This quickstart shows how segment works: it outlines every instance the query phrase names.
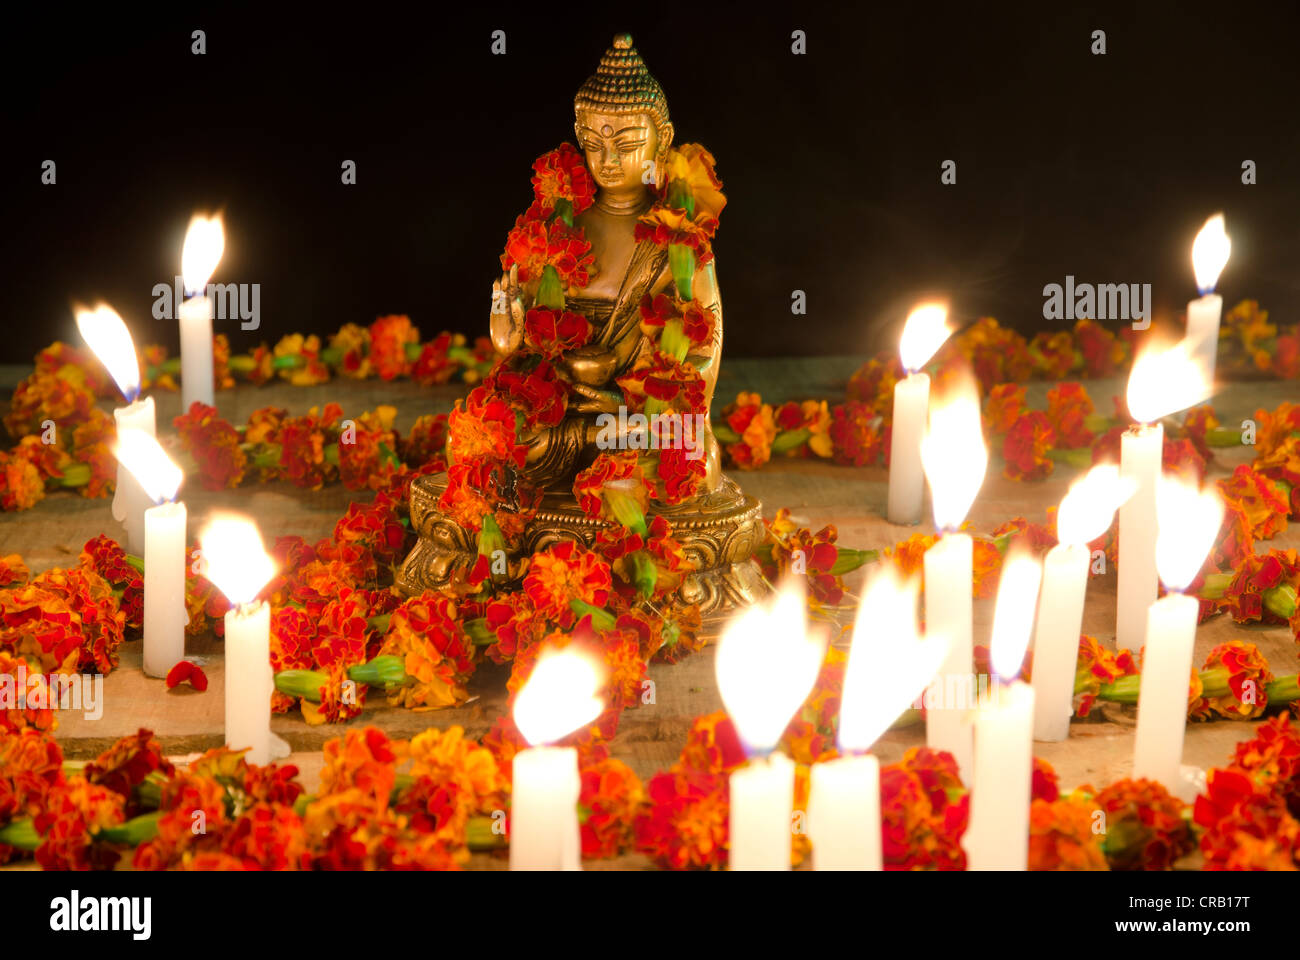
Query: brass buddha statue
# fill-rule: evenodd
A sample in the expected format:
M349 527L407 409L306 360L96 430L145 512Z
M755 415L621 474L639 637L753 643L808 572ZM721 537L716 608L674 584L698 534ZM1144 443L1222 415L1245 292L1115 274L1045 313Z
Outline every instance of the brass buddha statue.
M602 424L628 410L618 380L652 361L658 345L644 331L644 305L685 285L685 298L712 316L708 337L692 341L682 360L703 385L701 446L705 474L694 493L674 503L654 503L649 514L665 516L696 571L684 579L678 593L683 603L698 604L708 627L726 608L758 599L770 590L751 556L764 537L759 504L721 473L719 449L707 418L717 380L722 342L722 306L712 254L683 272L665 243L637 239L637 226L662 194L675 136L665 95L626 34L620 34L575 97L574 133L595 193L590 205L572 211L571 226L579 229L594 258L595 269L580 287L568 287L562 309L585 317L591 328L588 341L551 359L566 388L564 416L552 425L533 425L516 438L527 449L518 472L530 485L545 491L540 508L523 533L520 555L525 556L566 538L591 545L606 522L583 514L573 493L573 478L609 446L601 440ZM417 479L411 487L411 520L421 538L398 575L398 586L407 593L443 588L478 559L476 538L438 506L447 485L446 474ZM538 275L521 280L517 262L494 283L488 327L502 366L527 361L526 318L542 301Z
M575 98L575 135L597 189L594 204L575 218L594 254L597 271L578 296L567 299L566 308L586 315L600 331L595 342L567 354L561 363L572 383L570 415L559 427L530 436L526 473L547 487L571 479L575 471L595 457L599 415L616 413L624 400L612 386L614 378L632 368L653 345L638 326L642 297L668 291L673 281L666 252L652 244L635 242L634 231L638 218L648 210L662 181L674 135L665 94L636 51L629 34L620 34ZM513 272L506 272L493 287L493 305L501 303L503 291L509 310L494 309L490 316L491 337L498 354L509 357L522 343L525 304L535 302L537 280L521 286ZM722 310L714 259L696 269L692 284L695 295L716 317L712 342L686 358L704 378L706 411L713 400L722 343ZM702 439L707 472L704 490L714 492L721 482L720 455L716 439L706 423Z

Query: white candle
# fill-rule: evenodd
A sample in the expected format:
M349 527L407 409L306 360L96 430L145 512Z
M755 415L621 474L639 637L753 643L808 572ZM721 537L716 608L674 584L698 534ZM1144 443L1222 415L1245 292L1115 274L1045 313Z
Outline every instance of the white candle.
M1134 748L1133 777L1157 780L1175 794L1180 793L1180 772L1188 707L1189 689L1199 604L1196 598L1177 593L1171 593L1152 604L1149 610L1147 640L1140 681L1138 719Z
M271 705L274 683L269 654L270 606L256 597L275 573L275 563L265 550L258 527L249 518L234 514L215 513L200 535L200 558L206 577L220 589L232 606L224 618L225 710L226 745L234 750L248 748L247 761L261 765L272 760Z
M1117 466L1105 464L1094 467L1070 488L1057 513L1058 544L1045 557L1042 587L1034 644L1032 679L1036 702L1034 739L1059 742L1068 738L1081 627L1091 556L1087 544L1102 534L1111 525L1116 509L1131 497L1136 484L1121 476Z
M581 870L581 848L577 806L580 795L580 773L575 749L548 746L598 716L605 706L599 694L603 682L599 666L573 649L556 652L544 651L515 699L513 715L518 728L530 744L540 744L518 752L513 759L509 857L511 870Z
M580 794L580 777L576 749L560 747L534 747L518 752L513 759L513 786L511 804L509 860L511 870L580 870L580 835L577 829L577 805ZM570 818L574 829L566 828ZM571 818L566 811L573 811Z
M1008 685L995 684L989 703L978 710L975 721L975 775L971 790L970 822L962 843L967 853L967 870L1026 870L1028 859L1029 817L1032 791L1034 690L1027 684L1016 681Z
M182 255L182 272L185 291L192 295L179 306L178 317L181 343L182 409L187 412L195 401L211 406L214 402L213 331L212 327L213 305L206 292L207 285L224 251L224 231L221 218L196 215L192 219L186 234Z
M112 514L115 520L124 524L126 536L126 547L129 554L143 556L145 545L144 514L153 504L153 500L123 463L119 461L114 499L112 505ZM156 420L154 399L150 397L141 399L113 411L118 434L128 430L139 430L151 437L156 436Z
M1163 425L1156 423L1132 426L1121 438L1121 474L1134 483L1134 494L1120 510L1118 559L1117 608L1117 646L1122 649L1140 650L1145 641L1147 610L1158 594L1158 578L1155 561L1156 527L1156 485L1161 472L1163 449Z
M183 503L171 502L150 508L144 514L145 532L144 572L143 668L145 675L164 678L170 669L184 657L186 613L185 601L187 512Z
M792 816L795 764L782 753L774 752L763 758L752 759L746 767L736 770L730 775L729 864L732 870L789 870L791 865L792 841Z
M925 698L928 747L952 753L964 781L970 776L973 746L970 712L974 693L972 624L973 542L969 535L958 532L983 482L989 457L983 441L979 394L972 381L954 388L947 398L931 407L928 427L922 446L923 465L930 488L936 528L943 532L940 540L927 551L924 558L926 632L947 638L947 656Z
M947 308L939 304L924 304L913 309L906 320L900 342L900 359L907 376L896 384L891 425L891 441L887 515L890 522L897 524L917 524L921 520L924 489L921 446L926 427L930 388L929 376L919 372L951 334L947 321Z
M245 760L256 765L265 765L271 761L271 742L270 719L274 679L269 655L270 606L264 601L255 605L238 605L225 614L225 738L227 746L235 750L250 748Z
M988 702L981 706L975 719L975 771L971 788L971 819L963 841L969 870L1023 870L1027 868L1033 761L1034 690L1019 680L1009 683L995 683ZM1019 671L1033 626L1042 568L1030 554L1014 553L1005 561L999 585L991 647L992 668L998 677L1014 677Z
M734 870L789 870L791 858L794 764L775 750L783 733L816 680L824 655L823 638L808 631L803 580L792 578L782 584L775 599L768 604L747 606L727 625L718 643L715 666L720 695L751 758L748 766L730 775L729 863Z
M119 431L114 452L119 462L119 470L135 480L148 502L160 504L144 511L143 638L143 670L147 676L162 677L184 656L186 546L186 510L183 504L173 502L183 477L182 471L168 457L152 435L136 428Z
M924 434L930 393L930 377L924 373L912 373L895 385L891 437L891 446L887 516L889 522L896 524L918 524L921 518L925 484L920 452L922 438Z
M1213 381L1217 362L1217 351L1219 340L1219 331L1223 301L1220 295L1211 293L1188 302L1186 339L1194 346L1195 353L1206 372L1207 378Z
M214 404L214 378L212 302L208 296L202 294L186 299L181 305L179 311L179 325L181 348L181 398L183 411L188 411L192 403L197 402L210 406Z
M892 566L887 566L869 580L858 607L850 653L845 672L837 738L842 758L812 766L808 820L815 869L876 870L882 869L882 832L878 762L870 755L856 755L870 747L934 676L947 650L946 638L931 634L922 639L917 620L918 580L901 581Z
M1060 741L1068 739L1082 617L1091 555L1084 544L1063 542L1046 553L1040 609L1044 613L1037 619L1032 670L1032 680L1036 703L1034 739L1046 741Z
M1208 219L1194 241L1192 255L1196 283L1202 296L1188 303L1186 338L1205 373L1207 384L1214 382L1222 305L1222 298L1213 292L1220 274L1230 255L1231 243L1226 233L1223 214L1216 214Z
M948 652L925 698L926 714L926 743L930 748L952 753L964 781L968 779L972 769L973 737L970 711L974 708L973 639L972 632L973 542L969 534L948 532L924 554L924 574L925 628L927 633L946 637L949 643Z
M879 763L873 755L842 757L813 765L810 774L810 791L808 817L810 838L813 845L813 867L818 870L882 870L882 828L880 802Z
M1133 777L1159 781L1173 794L1183 796L1181 766L1199 601L1180 592L1194 580L1220 529L1224 508L1214 486L1200 492L1195 484L1167 477L1160 481L1157 498L1159 529L1157 559L1160 575L1170 593L1151 605L1140 679L1138 713L1134 749Z

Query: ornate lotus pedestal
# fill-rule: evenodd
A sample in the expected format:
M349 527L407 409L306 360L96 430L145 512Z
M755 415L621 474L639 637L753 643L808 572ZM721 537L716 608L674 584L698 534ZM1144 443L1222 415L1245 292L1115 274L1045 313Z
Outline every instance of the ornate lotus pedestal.
M673 535L697 569L685 577L677 593L683 602L699 604L705 635L716 636L731 609L764 599L772 590L752 554L765 539L759 501L745 493L727 477L715 492L676 507L651 508L650 517L661 514L672 524ZM467 571L477 558L476 538L437 508L446 484L445 473L417 479L411 486L409 513L420 540L405 560L397 578L397 587L408 595L445 587L457 571ZM569 493L548 493L539 512L525 533L522 551L526 556L566 539L591 547L606 522L585 516Z

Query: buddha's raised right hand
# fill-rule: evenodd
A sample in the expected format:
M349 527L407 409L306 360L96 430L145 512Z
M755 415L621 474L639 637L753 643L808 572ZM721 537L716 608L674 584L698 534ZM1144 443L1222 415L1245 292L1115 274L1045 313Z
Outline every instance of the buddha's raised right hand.
M523 337L525 312L518 279L518 265L513 265L509 271L503 273L500 280L494 281L490 320L490 335L496 351L503 356L511 355L520 347Z

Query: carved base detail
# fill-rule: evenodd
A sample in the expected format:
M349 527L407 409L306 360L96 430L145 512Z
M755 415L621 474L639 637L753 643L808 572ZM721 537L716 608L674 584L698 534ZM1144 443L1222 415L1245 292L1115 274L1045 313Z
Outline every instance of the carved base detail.
M752 555L765 538L760 502L743 492L731 479L724 476L718 490L684 504L654 507L649 516L662 515L673 525L673 535L697 569L685 577L677 593L682 602L699 604L706 634L716 634L729 610L765 599L772 590ZM477 539L438 508L438 502L446 487L446 474L421 477L412 483L410 495L411 522L420 539L404 562L397 578L397 587L408 596L429 589L444 589L458 571L467 572L477 558ZM523 551L529 555L566 539L590 547L608 522L586 517L571 495L548 493L537 515L524 532Z

